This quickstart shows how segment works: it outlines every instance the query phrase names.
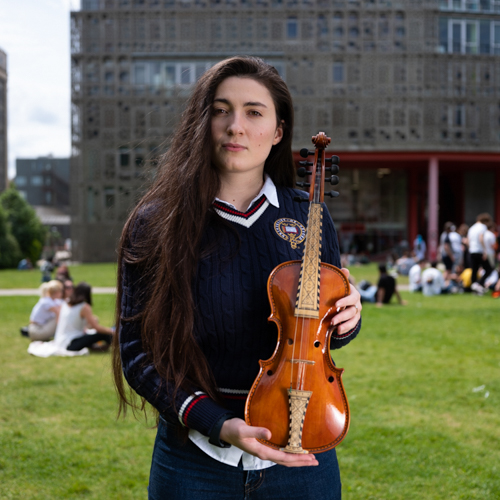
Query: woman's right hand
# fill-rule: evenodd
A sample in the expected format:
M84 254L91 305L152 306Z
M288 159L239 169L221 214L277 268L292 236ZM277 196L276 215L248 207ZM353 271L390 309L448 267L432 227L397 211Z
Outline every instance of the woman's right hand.
M232 418L224 422L220 434L220 439L243 450L244 451L263 460L268 460L287 467L315 466L319 464L314 455L310 454L293 454L279 451L264 445L256 440L261 439L269 440L271 437L271 431L262 427L255 427L247 425L244 420L237 418Z

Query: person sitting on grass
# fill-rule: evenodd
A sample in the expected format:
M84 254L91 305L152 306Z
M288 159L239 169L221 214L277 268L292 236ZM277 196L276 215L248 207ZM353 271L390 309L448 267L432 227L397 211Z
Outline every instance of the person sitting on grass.
M381 307L385 304L389 304L393 295L396 296L400 305L407 305L406 301L402 300L398 290L395 278L387 273L386 265L380 263L379 268L380 277L377 285L372 285L364 290L360 288L359 291L362 301L375 302L377 307Z
M52 280L41 285L41 297L33 309L30 316L30 323L27 329L28 336L32 340L36 340L47 341L54 337L59 313L62 304L63 288L62 284L56 280ZM20 330L23 333L24 328Z
M421 281L422 279L422 291L423 295L427 296L431 296L438 295L444 292L445 288L445 281L443 275L439 269L437 269L437 262L432 262L430 267L424 271L423 270Z
M422 292L422 283L421 279L422 271L425 269L426 263L425 259L422 259L412 266L408 275L409 279L409 292Z
M59 347L71 351L79 351L86 347L90 347L97 342L102 341L109 345L112 340L114 330L100 325L97 319L92 312L91 286L84 282L80 282L74 289L68 303L62 304L54 340L55 344ZM92 334L85 332L89 329L94 329L97 333Z

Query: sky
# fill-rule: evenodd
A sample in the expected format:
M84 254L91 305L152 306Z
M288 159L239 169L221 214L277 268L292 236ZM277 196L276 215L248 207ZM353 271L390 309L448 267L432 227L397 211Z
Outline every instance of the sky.
M69 157L71 149L70 122L70 11L79 9L79 0L0 0L0 48L7 53L8 91L8 147L9 179L15 176L15 158L31 158L51 154L55 157Z

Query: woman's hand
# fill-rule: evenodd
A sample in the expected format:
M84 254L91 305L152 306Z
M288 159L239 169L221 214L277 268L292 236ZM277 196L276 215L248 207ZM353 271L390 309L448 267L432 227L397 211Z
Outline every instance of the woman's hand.
M276 450L266 446L256 440L261 439L269 440L271 437L271 433L268 429L261 427L255 427L247 425L244 420L237 418L233 418L225 421L221 429L220 435L220 439L243 450L244 451L263 460L269 460L281 465L289 467L312 466L319 465L314 455L310 454L292 454Z
M356 327L361 317L360 313L362 309L360 295L354 286L350 285L350 295L338 300L335 305L337 308L342 309L333 317L331 324L335 326L338 325L337 334L338 335L344 334ZM342 271L348 279L350 274L348 269L342 267Z

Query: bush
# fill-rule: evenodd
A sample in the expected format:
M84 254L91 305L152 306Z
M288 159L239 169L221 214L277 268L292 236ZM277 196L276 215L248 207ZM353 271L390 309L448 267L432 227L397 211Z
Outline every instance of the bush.
M11 244L7 244L6 252L14 252L7 260L9 261L14 260L14 254L16 261L12 267L16 267L18 262L22 258L29 258L33 264L40 258L46 234L46 229L43 225L32 207L25 201L14 187L10 187L0 195L0 205L5 212L10 232L17 242L20 253L15 253L13 248Z
M18 242L12 234L7 218L7 216L0 204L0 269L16 267L21 258L21 254Z

